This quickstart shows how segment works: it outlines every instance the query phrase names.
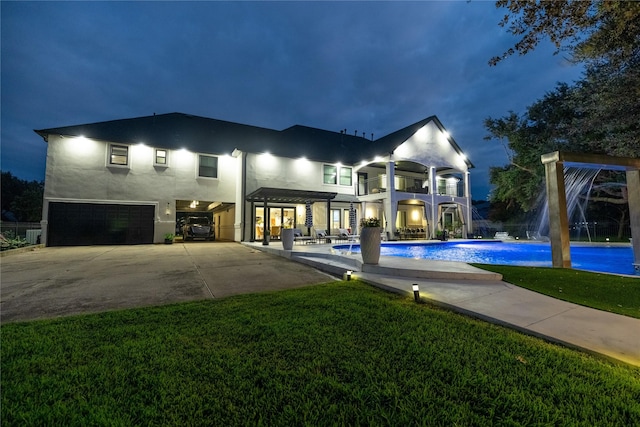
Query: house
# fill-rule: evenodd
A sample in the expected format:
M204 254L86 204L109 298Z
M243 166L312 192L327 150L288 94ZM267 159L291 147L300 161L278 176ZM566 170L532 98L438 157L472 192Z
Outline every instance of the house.
M316 229L333 230L350 227L349 212L354 209L358 220L364 216L382 218L386 235L393 240L404 230L421 230L425 238L434 238L439 230L447 229L452 234L464 236L472 232L470 182L471 163L437 118L432 116L376 140L344 130L336 132L296 125L281 131L179 113L171 113L95 123L36 130L47 144L47 155L42 226L44 243L49 246L111 244L162 243L165 233L176 233L176 222L189 215L208 215L213 221L217 238L232 241L268 241L267 236L277 234L282 227L300 228L310 235ZM305 227L309 206L314 227Z

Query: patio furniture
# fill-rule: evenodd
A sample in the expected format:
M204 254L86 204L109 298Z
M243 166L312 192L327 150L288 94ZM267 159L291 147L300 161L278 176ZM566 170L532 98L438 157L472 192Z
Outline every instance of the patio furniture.
M512 240L515 238L512 236L510 236L508 232L496 232L494 236L494 239L503 240Z
M350 241L350 242L354 241L359 238L359 235L353 234L350 233L348 229L338 229L339 233L339 239L344 240Z
M304 243L306 244L313 243L314 239L313 237L309 236L304 236L301 230L302 229L295 228L294 231L294 243L298 242L299 243Z
M280 238L281 226L272 226L271 228L270 235L271 240L279 240Z

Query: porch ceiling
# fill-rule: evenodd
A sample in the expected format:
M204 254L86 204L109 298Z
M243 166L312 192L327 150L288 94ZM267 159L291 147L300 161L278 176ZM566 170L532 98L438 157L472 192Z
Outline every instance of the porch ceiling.
M395 162L395 171L398 172L426 173L429 171L429 167L423 165L419 163L408 161L401 160ZM386 162L375 162L370 164L368 166L384 169L386 168ZM444 171L450 170L455 173L459 173L460 172L449 167L439 167L435 169L437 173L441 173Z
M302 204L308 201L312 202L332 200L336 197L337 193L331 192L310 191L300 190L293 190L287 189L262 187L246 196L246 201L264 201L276 203L297 203Z

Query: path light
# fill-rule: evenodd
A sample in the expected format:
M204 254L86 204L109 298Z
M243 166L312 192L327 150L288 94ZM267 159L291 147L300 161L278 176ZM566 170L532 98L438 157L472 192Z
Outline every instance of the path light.
M415 302L420 302L420 297L419 288L418 284L413 284L412 289L413 287L414 298Z
M346 281L350 281L352 276L352 270L347 270L345 274L345 279Z

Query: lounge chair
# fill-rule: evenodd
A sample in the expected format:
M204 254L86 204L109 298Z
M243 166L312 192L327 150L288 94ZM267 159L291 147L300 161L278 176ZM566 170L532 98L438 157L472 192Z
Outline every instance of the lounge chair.
M304 236L302 233L301 229L294 229L294 243L297 242L306 243L304 244L312 243L314 239L313 237L309 236Z
M323 243L331 243L331 239L337 237L328 235L325 229L317 229L315 230L316 238L316 239L319 244L322 240Z
M350 241L355 241L358 237L359 239L359 235L353 234L350 233L349 230L345 229L338 229L340 239Z
M496 232L494 236L494 239L501 240L514 240L513 236L510 236L508 232Z

